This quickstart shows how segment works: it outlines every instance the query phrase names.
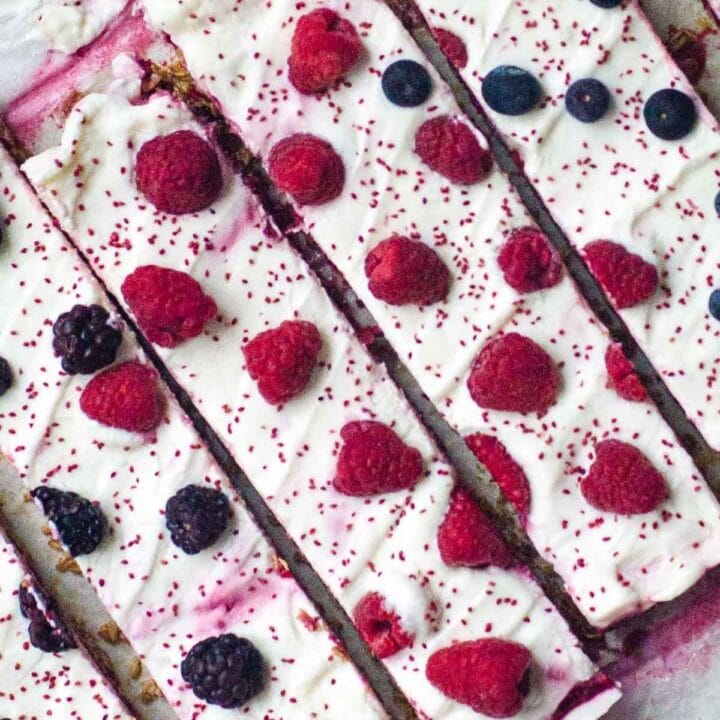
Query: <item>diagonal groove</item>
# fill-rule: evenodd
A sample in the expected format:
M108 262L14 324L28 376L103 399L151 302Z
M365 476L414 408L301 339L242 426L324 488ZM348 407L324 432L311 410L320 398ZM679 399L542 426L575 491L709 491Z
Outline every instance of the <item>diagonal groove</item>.
M57 229L77 254L110 301L126 326L130 329L142 350L156 369L216 461L242 499L248 511L272 546L285 563L300 587L315 606L328 628L340 642L351 660L365 678L392 720L419 720L415 711L389 672L364 642L351 619L311 565L297 544L287 533L275 514L238 464L225 444L197 409L190 396L170 372L151 343L147 340L114 294L110 290L72 239L57 223ZM0 142L4 142L16 161L23 157L23 152L4 123L0 122ZM36 195L48 216L55 218L44 201Z
M589 655L596 656L602 645L602 634L587 621L565 589L564 582L549 563L540 556L520 523L514 510L501 495L499 489L456 431L450 426L424 394L415 379L389 343L379 336L367 345L375 360L384 364L391 378L403 393L456 471L459 480L485 512L492 517L497 528L516 554L530 570L538 583L582 642ZM331 261L308 233L297 230L299 220L289 202L274 186L258 158L247 147L225 118L215 101L197 88L181 60L169 68L153 65L153 78L151 85L175 94L192 110L198 120L210 125L217 142L279 229L319 279L325 290L361 337L374 334L378 324Z
M450 88L458 104L469 119L486 138L499 168L505 173L531 215L562 256L566 268L589 307L607 329L614 340L622 344L624 352L634 365L652 400L715 494L720 498L720 453L713 449L688 416L632 335L626 324L563 231L523 171L510 148L487 116L461 76L445 57L424 18L411 0L384 0L411 33L416 43Z
M81 652L85 654L130 712L139 720L152 720L156 718L178 718L163 698L164 706L161 710L156 707L151 708L149 703L143 703L140 698L131 693L121 677L115 664L101 645L98 638L83 618L78 616L78 608L62 600L56 588L56 577L50 574L48 563L38 561L36 548L30 548L27 538L27 526L40 526L44 519L38 511L29 517L22 494L18 477L16 487L5 476L11 467L4 459L0 471L4 477L0 489L0 532L9 542L20 560L22 567L38 588L53 603L53 611L69 632ZM100 600L93 596L94 604L99 606ZM23 523L23 531L18 530L19 523ZM89 594L95 594L88 586ZM91 606L91 611L99 609ZM54 564L52 557L49 562Z

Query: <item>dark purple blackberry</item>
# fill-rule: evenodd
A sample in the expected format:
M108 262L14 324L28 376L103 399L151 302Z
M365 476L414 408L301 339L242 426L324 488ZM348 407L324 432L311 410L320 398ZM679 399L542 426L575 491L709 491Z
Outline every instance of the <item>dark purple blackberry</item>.
M12 370L8 362L4 358L0 357L0 396L4 395L12 385L13 381L13 375Z
M188 554L195 554L215 543L227 527L230 515L229 501L224 494L211 488L191 484L181 489L166 502L166 524L171 536L172 542Z
M57 616L50 603L38 589L30 586L29 582L25 581L19 587L19 602L21 614L30 621L28 631L30 641L33 646L44 652L52 653L65 651L76 647L72 638ZM42 603L43 607L38 603L38 597Z
M99 506L73 492L59 490L44 486L40 486L31 491L32 497L39 501L45 514L53 524L62 542L72 556L76 556L93 552L101 542L107 530L107 522Z
M94 304L89 306L75 305L70 311L60 314L53 327L53 347L56 356L61 357L63 370L71 374L90 374L110 364L114 361L122 339L121 331L109 323L109 315L106 309L99 305Z
M220 636L208 638L196 644L181 663L182 677L192 688L195 695L203 701L228 709L241 707L263 690L266 680L266 668L262 655L250 641L232 634L225 634Z

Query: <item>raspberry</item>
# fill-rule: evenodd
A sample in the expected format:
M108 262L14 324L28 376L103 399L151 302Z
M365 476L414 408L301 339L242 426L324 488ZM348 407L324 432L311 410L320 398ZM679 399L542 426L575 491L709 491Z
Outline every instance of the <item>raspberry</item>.
M307 386L317 362L322 343L321 337L315 325L305 321L284 321L280 326L260 333L247 343L243 349L248 371L252 379L257 382L260 393L267 402L274 405L282 404L301 393Z
M400 617L386 606L385 598L377 592L370 592L359 601L354 610L354 621L362 637L377 657L381 659L387 658L412 645L414 637L402 627Z
M217 541L226 529L230 516L230 508L228 499L223 493L213 488L195 485L187 485L174 494L166 503L165 512L166 525L171 534L171 541L188 554L195 554L209 547Z
M415 151L426 165L455 184L462 185L470 185L481 181L492 169L492 156L489 150L481 147L475 135L466 125L455 118L447 116L439 116L424 122L417 131L415 137Z
M468 61L468 53L465 44L461 38L448 30L436 27L431 29L437 40L441 50L453 66L459 69L466 68Z
M59 490L45 486L40 486L31 491L31 496L39 502L44 513L53 524L62 543L73 557L91 553L100 545L107 531L107 524L104 514L98 505L73 492Z
M154 265L147 265L139 267L124 279L121 288L122 294L137 320L139 327L147 336L150 341L164 347L172 348L185 340L198 336L206 324L215 317L217 310L216 304L209 296L205 295L199 283L186 273Z
M596 458L589 471L580 484L581 493L591 505L598 509L623 515L643 514L653 511L668 497L667 487L663 478L646 457L634 446L618 440L606 440L598 443L595 448Z
M0 398L9 390L13 383L13 373L10 365L6 359L0 356Z
M510 333L489 339L474 361L467 383L472 398L482 408L523 413L533 412L544 413L556 398L559 385L559 374L551 357L538 345L530 339L517 333Z
M392 305L404 305L408 304L425 305L436 303L444 299L447 295L450 279L449 271L436 252L424 243L395 235L381 242L370 251L365 260L365 273L369 280L369 289L375 297Z
M137 155L135 169L136 181L139 189L158 210L171 214L181 214L197 212L206 208L218 198L223 184L221 167L215 151L209 143L192 131L180 130L165 136L157 137L144 143Z
M510 455L502 442L493 436L476 433L465 437L465 441L478 460L486 467L492 478L500 487L506 499L515 507L523 522L526 521L530 506L530 490L527 478L522 468Z
M589 243L584 249L584 253L591 270L612 299L618 309L628 308L648 300L656 291L658 284L657 269L638 255L631 253L618 243L606 240L599 240Z
M70 311L60 314L53 326L53 348L56 356L61 357L62 369L71 374L79 373L90 374L113 363L122 340L122 332L109 322L109 314L105 308L96 304L88 306L77 304Z
M418 450L405 444L394 431L384 424L376 421L353 421L345 424L340 433L344 443L340 452L333 484L338 492L353 496L366 496L412 488L418 480L423 470L423 460Z
M543 233L533 228L523 228L513 232L502 247L498 256L498 262L506 282L514 289L521 293L528 293L552 287L561 281L563 265L557 252Z
M262 691L266 683L267 670L262 655L250 641L232 634L226 634L215 637L211 637L201 641L192 648L182 662L181 667L182 677L191 687L196 696L207 703L228 709L241 707Z
M474 711L493 718L507 718L519 713L529 689L529 671L532 660L531 654L523 645L495 638L487 638L471 641L461 642L435 652L430 656L426 668L426 676L431 683L447 696L456 701L470 706Z
M44 652L53 653L62 652L76 647L71 635L62 623L55 610L53 603L35 586L26 580L19 587L18 596L20 611L23 616L29 620L29 638L32 645Z
M109 368L93 378L84 389L80 398L80 406L84 413L93 419L105 425L130 431L147 432L157 427L163 418L163 403L159 388L155 371L149 367L137 361L131 360Z
M644 387L630 362L625 356L620 342L609 345L604 357L608 378L608 385L615 390L620 397L632 401L644 401L647 395Z
M448 511L440 526L438 534L438 545L442 559L447 565L454 566L482 567L491 566L509 568L515 563L510 550L497 532L490 520L465 489L457 488L452 494Z
M300 133L292 135L279 141L270 151L268 166L270 176L280 189L291 195L298 204L315 206L330 202L341 194L345 180L345 169L341 158L329 143L313 135Z
M291 54L288 61L290 82L300 92L306 94L320 92L329 88L342 78L357 62L362 51L361 41L353 25L330 9L323 8L312 11L299 19L292 39Z

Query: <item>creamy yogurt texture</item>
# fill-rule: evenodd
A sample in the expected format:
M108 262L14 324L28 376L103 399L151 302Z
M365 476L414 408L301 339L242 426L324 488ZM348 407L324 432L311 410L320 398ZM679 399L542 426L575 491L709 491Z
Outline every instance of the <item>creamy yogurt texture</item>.
M115 694L81 650L76 649L58 653L46 653L31 645L28 638L28 620L21 616L17 592L25 577L25 571L14 549L4 537L0 536L0 653L0 715L16 720L33 720L40 717L52 717L82 720L91 717L100 720L132 720Z
M419 616L421 602L388 601L417 630L415 646L387 659L387 666L421 713L433 718L483 717L444 696L424 679L425 664L430 653L455 641L492 635L517 640L529 647L540 670L518 719L547 718L576 683L592 676L595 669L578 648L567 627L538 588L522 571L452 569L443 565L436 544L437 529L446 511L453 475L405 401L380 366L375 364L297 255L267 228L267 222L243 185L228 172L222 197L204 212L180 217L160 214L138 193L133 176L135 152L149 139L186 127L203 134L186 110L165 95L155 95L143 104L132 103L133 83L121 82L110 93L90 95L80 101L68 118L62 142L23 165L39 192L117 296L122 280L140 264L155 263L191 273L218 304L220 320L207 326L204 334L173 349L159 350L168 367L186 389L340 602L351 614L358 600L370 591L389 592L400 583L419 586L414 598L425 597L442 611L434 624ZM426 470L416 489L366 498L341 496L332 486L341 429L347 421L373 418L391 425L405 442L421 450ZM324 343L320 364L308 390L278 409L265 403L245 368L241 347L259 332L296 317L317 325ZM617 691L605 684L582 717L595 718L614 702Z
M114 20L120 15L129 0L0 0L0 55L2 62L0 69L0 107L4 107L6 103L29 85L39 74L46 74L58 67L73 53L90 43Z
M539 551L554 564L582 611L596 626L604 626L656 603L679 595L720 560L720 512L716 501L652 404L628 402L607 387L603 357L610 341L567 277L555 288L521 296L504 281L496 257L509 233L532 222L504 176L497 170L477 185L457 187L427 168L413 151L414 132L425 118L460 113L447 88L431 69L434 87L428 102L417 108L398 108L387 101L380 88L381 71L400 56L428 64L390 11L382 3L310 2L299 12L291 1L241 2L231 9L219 1L164 2L144 1L148 17L180 46L193 76L218 100L250 146L265 158L276 141L295 132L314 132L330 142L346 163L346 183L341 197L324 206L298 208L308 229L360 295L429 397L461 433L482 432L497 436L525 470L533 495L527 529ZM563 384L557 401L544 417L480 409L470 398L466 383L472 361L486 340L499 332L519 332L538 342L559 365ZM349 73L341 87L317 98L299 94L285 77L290 44L298 17L316 7L330 7L356 25L366 51L362 65ZM611 437L641 448L670 485L670 500L651 514L623 517L595 510L579 495L578 482L592 464L595 442ZM418 237L438 251L454 277L447 301L423 308L388 306L369 293L363 265L368 250L394 233ZM49 172L55 157L51 155L43 163ZM36 177L37 158L27 165Z
M0 153L0 215L5 218L0 264L6 285L0 301L3 324L0 333L0 355L6 358L15 372L15 383L0 402L0 447L30 488L45 483L98 501L113 530L94 553L76 558L81 568L182 719L227 718L229 711L200 702L181 679L179 663L196 641L230 631L253 641L271 669L267 688L248 705L254 717L295 718L300 701L306 717L344 714L359 720L377 720L386 716L351 664L340 656L306 596L285 571L181 411L166 393L166 417L152 439L106 427L84 416L77 399L90 376L64 374L52 349L52 325L56 317L76 304L104 303L103 297L73 249L65 243L5 152ZM211 485L230 497L234 516L228 529L216 544L199 555L187 555L170 542L163 513L167 499L188 483ZM126 329L119 359L138 357L139 352ZM15 645L3 642L3 658ZM97 713L80 712L77 717L97 717ZM34 694L35 709L43 706ZM0 710L6 709L1 691Z

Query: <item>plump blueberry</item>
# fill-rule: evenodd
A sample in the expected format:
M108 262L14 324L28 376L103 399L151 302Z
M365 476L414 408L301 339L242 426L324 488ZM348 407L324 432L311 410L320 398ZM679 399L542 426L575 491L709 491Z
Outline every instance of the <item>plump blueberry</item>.
M591 0L592 3L597 6L605 9L609 9L617 7L621 4L622 0Z
M719 217L720 217L720 192L718 192L715 197L714 204L715 210Z
M577 80L567 89L565 100L566 108L570 115L584 123L591 123L600 120L606 113L610 104L610 94L606 86L598 80L591 78Z
M665 140L677 140L687 135L695 125L696 117L696 110L692 99L682 92L671 88L667 88L655 92L646 102L643 112L645 121L648 128L654 135Z
M5 394L13 384L13 373L10 365L6 359L0 356L0 396Z
M515 66L504 65L494 68L485 78L482 85L482 95L485 101L492 110L505 115L519 115L529 112L538 104L542 95L542 89L537 79L530 73Z
M708 305L709 312L715 319L720 320L720 289L714 289L710 295Z
M389 101L396 105L403 107L412 107L419 106L427 100L432 90L432 83L428 71L420 64L412 60L404 59L393 63L386 68L382 77L382 89Z

